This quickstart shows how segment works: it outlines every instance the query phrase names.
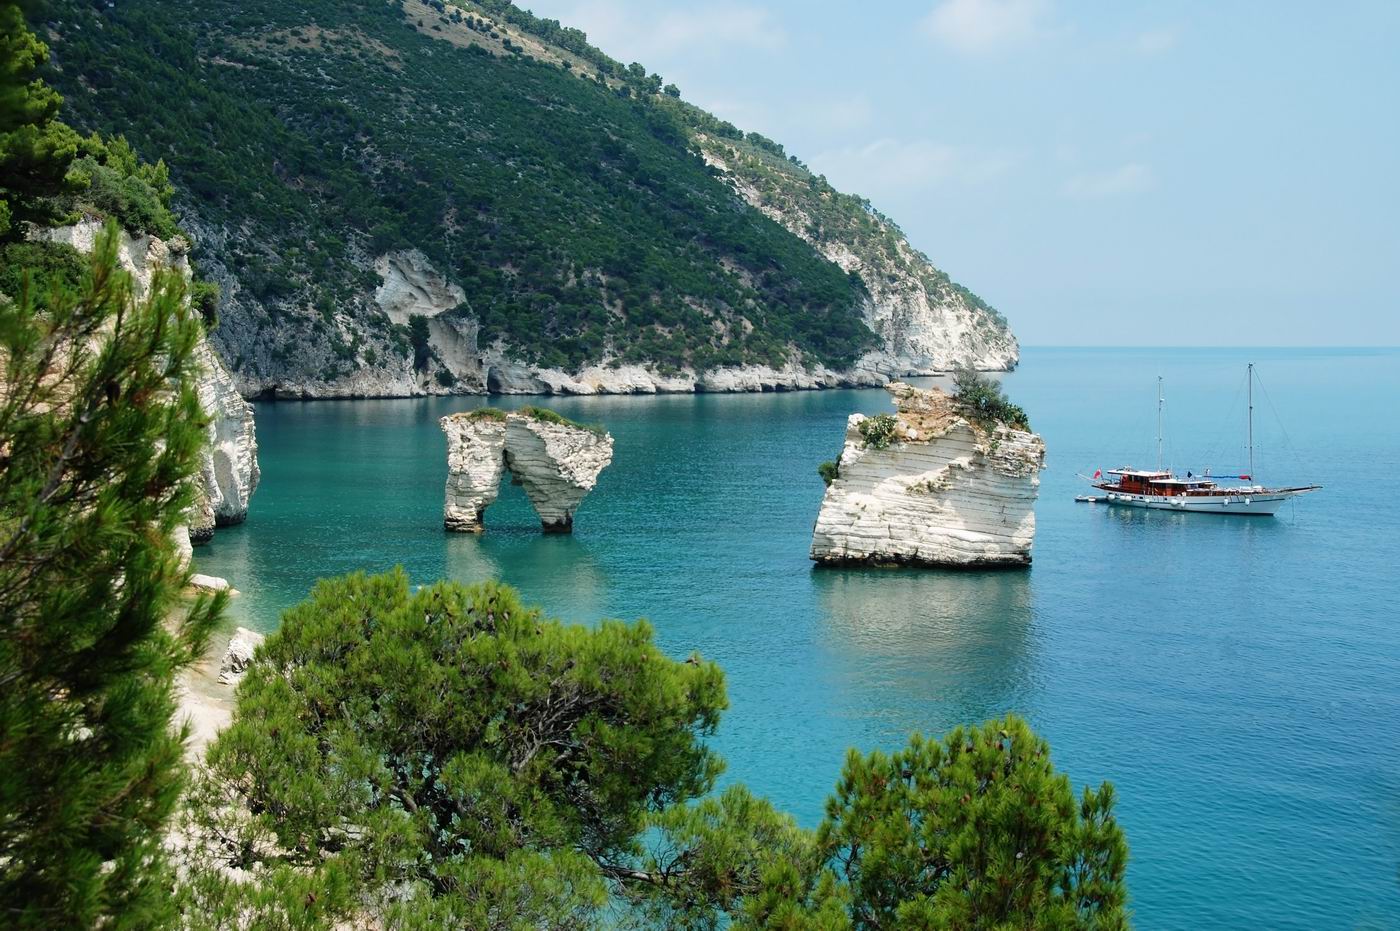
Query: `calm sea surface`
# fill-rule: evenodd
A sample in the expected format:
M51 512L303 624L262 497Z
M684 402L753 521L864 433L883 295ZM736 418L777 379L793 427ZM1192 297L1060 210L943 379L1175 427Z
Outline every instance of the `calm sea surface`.
M915 730L928 734L1013 711L1029 717L1075 784L1115 781L1132 853L1129 880L1138 925L1148 928L1400 928L1400 498L1388 481L1400 467L1400 350L1110 350L1032 349L1005 384L1048 443L1032 569L1021 573L814 570L806 555L823 488L814 467L839 452L847 414L891 409L882 390L734 396L492 399L500 407L542 402L577 420L604 424L616 438L615 459L577 515L573 537L543 536L520 488L506 487L481 538L441 531L446 446L436 419L486 399L263 404L256 408L263 478L246 525L222 531L197 556L198 570L225 577L244 593L232 607L235 621L270 632L319 576L404 565L414 580L503 578L555 616L587 623L604 617L649 618L663 647L678 658L696 649L725 668L731 702L717 741L729 773L814 826L848 748L897 747ZM1180 469L1213 467L1217 474L1244 469L1244 364L1258 363L1256 478L1269 482L1322 482L1326 487L1269 519L1152 513L1074 503L1082 471L1155 462L1155 376L1166 376L1168 460Z

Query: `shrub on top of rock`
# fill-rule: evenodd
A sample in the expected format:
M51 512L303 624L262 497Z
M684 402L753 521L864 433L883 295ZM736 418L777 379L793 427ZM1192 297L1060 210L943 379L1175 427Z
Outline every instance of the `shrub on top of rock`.
M894 438L898 422L895 415L886 413L877 415L861 421L858 428L866 445L875 449L882 449L887 448Z
M953 396L960 412L970 420L987 429L994 429L998 422L1014 428L1029 431L1030 427L1028 417L1022 408L1009 401L1000 384L985 374L969 366L961 365L954 370L953 377L955 390Z

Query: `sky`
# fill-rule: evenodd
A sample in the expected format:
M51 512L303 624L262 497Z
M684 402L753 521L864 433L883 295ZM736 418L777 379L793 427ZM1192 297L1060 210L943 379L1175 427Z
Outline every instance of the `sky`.
M1025 345L1400 345L1400 2L1128 2L1124 0L897 0L859 4L794 0L516 0L536 13L585 30L594 44L622 62L638 61L679 85L685 98L737 124L775 139L840 189L868 197L944 270L1003 312Z

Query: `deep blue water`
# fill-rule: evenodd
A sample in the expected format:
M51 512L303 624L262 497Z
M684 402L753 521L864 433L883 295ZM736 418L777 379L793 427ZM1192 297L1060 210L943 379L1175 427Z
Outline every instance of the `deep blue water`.
M1014 711L1030 718L1075 784L1113 780L1132 852L1128 882L1140 927L1400 928L1400 506L1388 480L1400 464L1400 350L1118 350L1032 349L1005 384L1048 443L1032 569L1020 573L814 570L806 555L823 488L814 466L838 453L847 414L890 409L879 390L742 396L492 399L499 407L542 402L580 421L604 423L616 439L616 458L578 514L573 537L542 536L521 490L507 486L480 538L440 530L446 448L436 418L486 399L289 403L256 407L263 479L246 525L221 531L196 557L199 570L226 577L245 594L234 601L235 620L269 631L319 576L404 565L415 580L504 578L556 616L589 623L603 616L650 619L664 648L679 658L697 649L726 669L731 703L718 739L729 773L814 826L848 748L897 747L912 730L928 733ZM1269 482L1318 481L1327 487L1271 519L1152 513L1073 503L1081 471L1155 462L1155 376L1166 376L1168 459L1179 468L1244 468L1244 362L1259 363L1256 478Z

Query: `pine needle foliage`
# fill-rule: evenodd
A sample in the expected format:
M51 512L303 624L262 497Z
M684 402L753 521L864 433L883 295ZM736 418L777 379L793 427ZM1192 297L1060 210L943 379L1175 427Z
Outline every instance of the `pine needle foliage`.
M203 447L206 420L196 397L194 350L202 330L185 303L185 279L174 272L156 271L148 295L139 300L117 261L117 232L113 225L103 234L75 291L51 275L46 294L23 272L17 293L0 299L0 908L0 925L22 928L145 927L166 922L172 915L162 838L182 785L183 732L173 727L175 673L202 651L223 599L179 600L188 576L174 553L173 534L184 521Z
M321 922L377 919L393 927L595 928L611 883L631 880L641 834L656 814L710 791L722 765L705 744L726 704L722 674L711 662L670 660L654 645L648 625L607 621L592 629L547 619L504 586L438 583L413 592L402 570L377 576L357 575L318 583L309 600L286 613L280 631L268 639L239 689L235 720L213 745L191 807L196 835L223 839L203 851L211 859L193 868L184 920L195 927L294 925L286 916L313 915ZM257 885L240 883L222 869L256 869Z
M1000 384L987 375L969 366L963 365L954 369L953 377L955 390L954 399L960 411L971 420L990 431L1000 423L1016 429L1030 431L1029 420L1024 410L1009 400Z
M75 189L76 184L68 177L69 167L78 152L79 137L72 129L55 119L63 98L35 75L48 59L48 47L27 28L25 13L32 3L3 0L0 4L0 238L21 238L25 223L48 223L60 215L52 198Z
M1011 716L979 726L954 729L938 742L914 736L906 748L896 753L850 754L817 838L829 861L828 890L844 887L853 927L861 929L1009 928L1120 929L1128 926L1124 880L1128 846L1113 815L1114 791L1108 783L1075 799L1068 779L1051 764L1048 745L1021 719ZM813 909L827 905L822 894L809 894ZM808 879L808 888L821 890L815 879Z

